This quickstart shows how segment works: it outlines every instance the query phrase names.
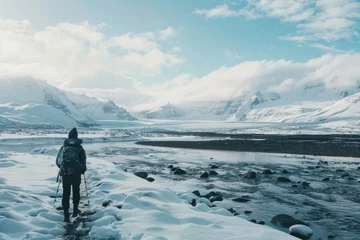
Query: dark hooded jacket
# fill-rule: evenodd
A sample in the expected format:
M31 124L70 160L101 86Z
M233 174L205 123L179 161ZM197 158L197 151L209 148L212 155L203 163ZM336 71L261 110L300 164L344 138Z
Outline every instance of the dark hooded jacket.
M76 128L73 128L69 133L69 138L64 141L64 145L60 148L58 155L56 159L56 164L60 169L61 167L62 158L63 154L64 146L68 146L71 145L76 146L78 150L78 154L80 166L80 171L83 175L87 169L86 164L86 154L84 149L81 144L82 144L83 141L82 140L77 138L78 136L78 134Z

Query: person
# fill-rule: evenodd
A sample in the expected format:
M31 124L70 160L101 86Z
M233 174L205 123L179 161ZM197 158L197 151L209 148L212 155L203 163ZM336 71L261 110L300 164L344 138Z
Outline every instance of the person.
M68 135L68 139L65 140L63 145L60 149L58 155L56 159L56 164L59 168L59 174L62 178L63 194L62 201L62 205L64 213L64 222L70 222L69 204L69 200L72 186L73 198L73 217L76 217L80 212L79 208L78 208L80 200L80 194L81 174L84 174L87 169L86 166L86 154L84 149L81 144L82 144L82 140L78 138L78 133L76 128L73 128Z

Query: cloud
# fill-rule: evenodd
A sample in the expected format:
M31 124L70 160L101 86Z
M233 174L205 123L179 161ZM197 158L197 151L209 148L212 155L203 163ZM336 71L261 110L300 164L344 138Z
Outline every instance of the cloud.
M101 31L105 24L92 25L86 21L79 23L59 23L53 26L49 26L37 32L32 29L30 21L22 20L0 19L0 75L25 75L44 80L59 87L68 88L72 87L83 88L89 87L94 88L113 88L122 87L132 90L136 84L138 78L145 79L149 76L153 76L161 73L164 67L168 68L186 61L178 52L168 52L163 50L163 46L158 42L157 34L153 32L146 32L138 34L128 33L117 36L107 36Z
M177 53L181 53L183 51L178 47L174 47L173 46L172 51Z
M277 18L284 22L291 22L296 24L297 30L296 35L290 36L284 36L280 39L286 40L301 41L315 41L319 40L332 41L343 39L349 40L354 37L358 37L358 24L355 20L360 18L360 2L353 0L317 0L313 1L297 0L289 0L285 1L281 0L247 0L247 4L241 8L236 10L230 9L228 5L219 5L211 9L205 9L201 10L197 9L194 12L199 15L205 16L208 20L209 18L228 17L236 17L243 16L250 20L262 17L268 17Z
M226 48L224 51L225 56L229 58L240 59L241 59L241 56L237 53L232 52L230 49Z
M282 59L275 61L246 61L231 67L224 66L200 78L193 77L187 74L183 74L177 77L165 84L142 90L147 95L152 96L152 101L137 105L136 109L151 109L170 102L174 104L197 106L195 105L201 102L226 101L232 98L251 95L258 90L264 92L274 91L292 96L299 94L306 86L323 85L327 88L350 89L357 88L360 81L360 68L353 62L360 62L360 53L348 53L346 54L326 54L321 57L312 59L306 62L295 62Z
M153 40L153 35L149 34L149 33L137 35L133 33L128 33L123 35L110 38L109 42L108 40L108 45L111 47L118 47L122 49L128 50L141 51L149 51L155 48L158 48L158 44L154 41Z
M322 44L316 43L314 43L309 45L310 47L317 48L324 51L324 52L341 53L345 53L346 51L341 50L337 49L333 46L329 46Z
M168 40L168 38L175 36L176 36L177 32L171 27L170 26L164 30L159 32L158 37L159 39L164 41Z
M253 11L246 8L245 8L238 10L231 10L227 4L223 4L225 5L219 5L214 8L210 9L201 9L203 10L197 9L193 12L198 15L204 16L207 18L218 18L223 17L221 18L229 17L233 17L244 16L249 19L255 19L261 17Z

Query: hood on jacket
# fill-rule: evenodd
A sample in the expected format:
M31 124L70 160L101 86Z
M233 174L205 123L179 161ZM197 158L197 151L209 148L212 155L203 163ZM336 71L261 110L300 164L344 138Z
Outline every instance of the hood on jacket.
M74 127L68 134L68 138L71 139L77 139L78 137L78 133L76 128Z
M64 141L64 146L68 145L72 145L76 146L81 145L83 141L82 139L74 138L69 138Z

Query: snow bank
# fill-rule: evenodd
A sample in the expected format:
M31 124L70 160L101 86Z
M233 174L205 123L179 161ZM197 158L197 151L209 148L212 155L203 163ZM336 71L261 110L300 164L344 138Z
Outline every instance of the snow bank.
M239 239L258 240L262 239L275 240L290 240L295 238L287 234L268 227L252 223L238 216L233 216L227 209L220 207L209 208L210 204L207 199L197 197L190 193L181 194L181 196L155 181L151 183L137 177L133 174L123 171L121 167L117 167L111 162L96 158L90 158L88 166L87 179L92 210L96 212L83 223L82 227L89 230L90 237L94 239L128 239L136 240L155 239L170 240L185 239ZM46 155L16 154L9 159L16 164L2 168L2 180L0 180L0 239L50 239L59 237L66 233L62 219L61 213L53 208L53 198L49 197L55 195L57 185L54 179L58 171L54 163L54 157ZM195 198L198 204L194 207L187 202ZM102 206L104 201L108 202L107 207ZM57 207L62 203L58 198ZM61 187L58 195L61 196Z

